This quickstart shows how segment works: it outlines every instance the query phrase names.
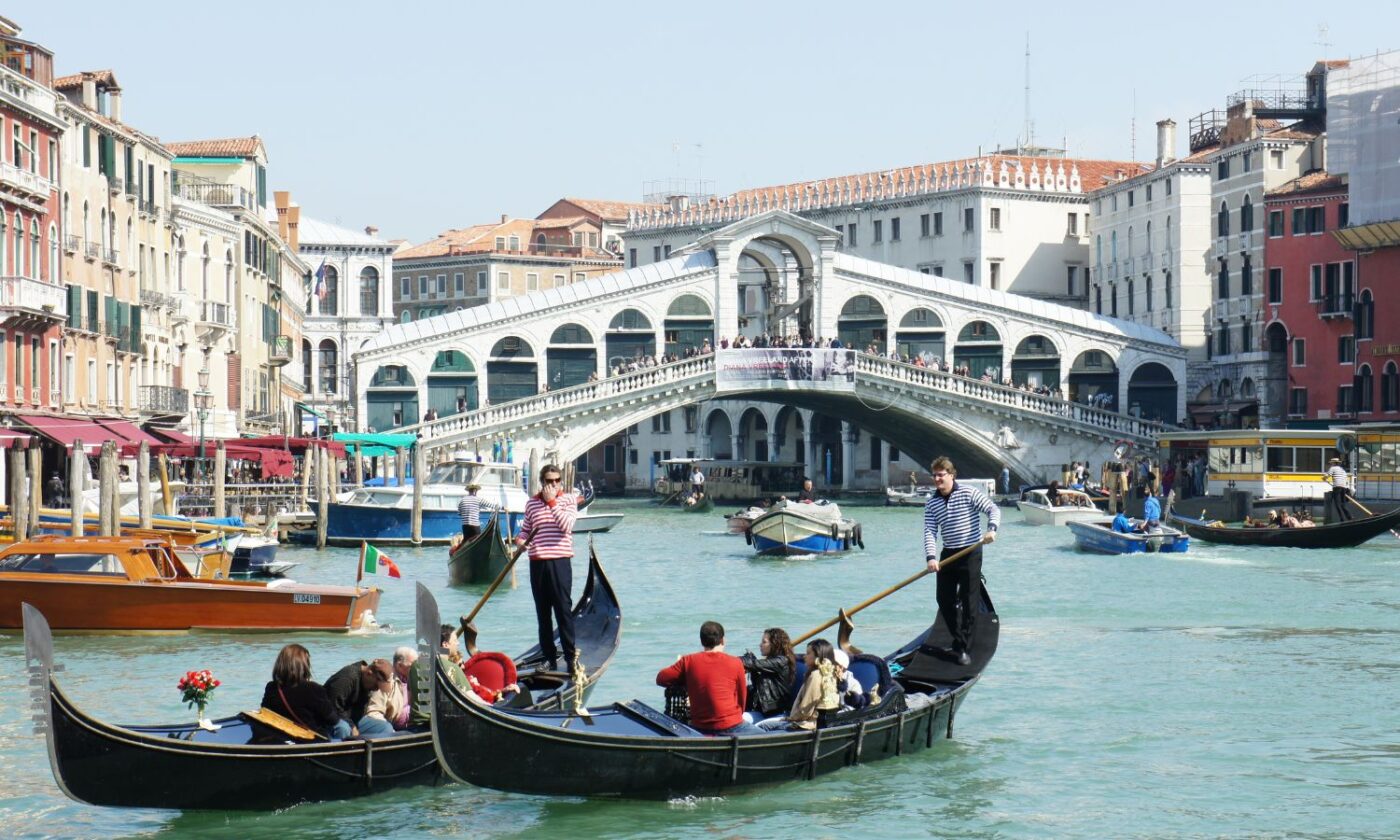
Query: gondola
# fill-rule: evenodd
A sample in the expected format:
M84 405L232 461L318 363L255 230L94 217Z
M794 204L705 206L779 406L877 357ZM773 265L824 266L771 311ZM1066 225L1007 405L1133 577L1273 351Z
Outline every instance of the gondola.
M100 806L184 809L230 809L271 811L304 802L349 799L401 787L446 782L437 762L429 731L367 740L253 745L254 726L241 714L215 721L221 728L213 733L191 723L163 726L119 726L100 721L82 712L55 681L52 641L46 620L38 610L25 604L25 641L38 729L46 734L52 771L61 790L74 800ZM584 693L610 663L621 633L621 614L616 595L595 554L590 550L589 579L575 610L577 639L589 678ZM515 659L524 693L517 700L540 710L571 705L577 688L567 674L545 670L538 646ZM438 649L438 617L435 602L431 614L418 616L419 650Z
M1187 532L1190 536L1207 542L1234 545L1298 548L1339 548L1354 547L1400 525L1400 507L1389 512L1361 519L1316 525L1304 528L1246 527L1238 523L1215 523L1211 520L1184 517L1172 510L1167 512L1167 521Z
M462 541L451 549L448 563L449 585L455 586L491 582L510 560L510 550L500 531L500 512L493 512L484 529L474 538Z
M708 513L714 510L714 501L710 494L704 494L693 504L689 504L683 499L680 503L680 508L682 512L691 513Z
M579 512L585 511L592 503L596 497L596 492L591 481L585 486L578 488L578 497L577 508Z
M816 730L711 738L639 700L588 709L586 715L569 710L529 711L478 705L452 684L441 667L432 682L433 737L440 763L451 777L475 785L524 794L652 799L719 794L750 787L814 778L845 767L928 749L936 740L951 736L956 712L996 651L999 629L996 611L984 588L970 666L961 666L945 651L951 640L942 620L884 659L893 675L879 701L862 710L845 713ZM529 760L489 760L493 756L529 756Z

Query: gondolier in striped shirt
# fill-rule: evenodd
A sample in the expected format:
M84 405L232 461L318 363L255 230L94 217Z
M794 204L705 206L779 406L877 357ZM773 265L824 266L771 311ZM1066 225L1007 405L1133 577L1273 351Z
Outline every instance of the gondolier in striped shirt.
M559 642L563 649L565 670L572 671L576 653L571 598L573 545L572 534L577 515L576 496L563 490L561 469L549 463L540 472L541 490L527 501L517 541L517 556L528 547L530 558L530 580L537 618L540 648L552 671L557 664L558 652L554 637L554 623L558 626Z
M1329 520L1335 522L1347 521L1353 519L1347 505L1350 494L1350 478L1346 470L1342 465L1340 459L1333 457L1330 462L1327 478L1332 487L1328 495L1328 500L1330 509Z
M461 521L462 532L464 540L471 540L481 533L480 517L481 507L481 500L476 491L481 489L479 484L471 483L466 486L466 495L459 501L458 510Z
M924 546L928 568L937 573L937 604L952 638L951 653L959 664L970 665L977 608L980 597L982 554L980 544L993 541L1000 522L1000 510L987 495L971 486L956 483L956 467L948 457L940 456L930 466L935 489L924 506ZM943 569L939 561L969 546L977 546L960 560ZM981 514L987 514L989 521L988 534L982 535ZM941 541L941 554L937 551Z

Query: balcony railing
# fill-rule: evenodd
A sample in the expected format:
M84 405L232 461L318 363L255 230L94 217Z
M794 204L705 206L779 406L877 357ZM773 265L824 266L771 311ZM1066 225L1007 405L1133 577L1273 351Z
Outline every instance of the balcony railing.
M0 163L0 184L19 191L34 199L46 202L53 192L53 183L47 179L37 174L8 163Z
M119 253L118 249L108 248L103 250L103 254L102 258L104 262L114 266L118 264L119 258Z
M233 327L233 310L228 304L210 301L203 301L200 322L207 324L211 324L229 328Z
M1326 295L1316 302L1320 317L1324 319L1347 319L1353 317L1353 296L1349 294L1334 294Z
M65 286L25 277L6 276L0 278L0 308L9 313L19 311L62 321L67 319L67 295Z
M291 362L293 350L292 340L290 336L284 335L277 335L274 340L269 359L269 363L276 366L286 365Z
M85 257L90 260L95 260L98 258L100 250L98 244L94 242L87 242L85 245Z
M149 289L142 289L140 295L140 301L143 306L158 308L174 308L177 304L176 299L172 296L168 295Z
M188 176L182 176L178 185L178 195L183 199L218 207L240 207L253 210L256 197L249 191L237 185L203 181L190 181Z
M138 409L144 412L155 414L186 414L189 410L189 389L155 385L148 385L140 387Z
M124 183L122 178L110 174L108 177L110 192L114 195L120 195L123 191Z
M65 236L65 250L71 254L75 254L81 249L82 241L81 237L70 234Z

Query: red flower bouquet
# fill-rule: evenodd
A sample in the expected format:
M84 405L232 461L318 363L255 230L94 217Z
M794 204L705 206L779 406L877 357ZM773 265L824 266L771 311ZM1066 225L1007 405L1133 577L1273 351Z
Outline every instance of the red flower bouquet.
M222 683L213 676L211 671L206 669L197 671L189 671L179 680L177 687L182 693L182 699L189 707L197 708L199 724L203 729L217 728L206 719L205 710L213 691Z

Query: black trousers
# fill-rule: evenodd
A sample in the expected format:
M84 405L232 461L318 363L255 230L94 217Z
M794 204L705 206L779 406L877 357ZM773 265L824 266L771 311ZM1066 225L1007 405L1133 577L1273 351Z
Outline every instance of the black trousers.
M478 525L472 525L462 524L462 533L465 540L469 540L477 536L481 533L481 527Z
M954 651L970 651L980 597L982 554L982 549L979 545L961 559L937 572L936 595L939 610L952 637ZM960 550L944 548L940 558L946 558Z
M1350 495L1350 488L1337 487L1328 492L1329 521L1348 521L1353 518L1348 507L1348 499Z
M549 560L531 560L529 566L532 593L536 611L540 648L546 659L553 660L559 657L554 638L554 626L558 626L558 634L566 665L573 662L576 652L571 596L572 582L572 558L560 558Z

